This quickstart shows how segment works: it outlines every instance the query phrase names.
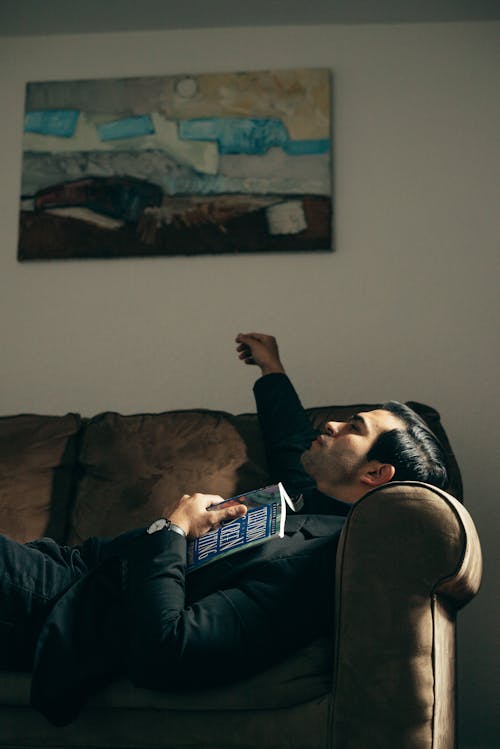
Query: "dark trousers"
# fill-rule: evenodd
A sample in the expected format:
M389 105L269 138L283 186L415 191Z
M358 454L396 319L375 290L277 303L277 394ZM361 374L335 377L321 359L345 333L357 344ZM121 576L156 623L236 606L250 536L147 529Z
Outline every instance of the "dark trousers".
M0 534L0 668L15 670L31 670L36 645L41 628L52 608L64 592L78 579L88 571L88 561L79 549L61 546L50 539L43 539L25 544L18 543Z

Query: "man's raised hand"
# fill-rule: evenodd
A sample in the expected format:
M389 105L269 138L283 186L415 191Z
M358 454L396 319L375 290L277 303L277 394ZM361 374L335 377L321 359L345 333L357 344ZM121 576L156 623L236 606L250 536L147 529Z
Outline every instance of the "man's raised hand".
M236 338L238 357L246 364L259 366L263 375L273 373L285 373L284 369L279 356L279 352L276 340L273 336L261 333L250 333L244 334L240 333Z
M188 538L197 538L204 534L219 528L223 524L229 522L246 514L247 508L239 503L218 509L212 506L222 503L224 499L217 495L196 493L192 495L183 495L174 510L167 515L171 522L183 529Z

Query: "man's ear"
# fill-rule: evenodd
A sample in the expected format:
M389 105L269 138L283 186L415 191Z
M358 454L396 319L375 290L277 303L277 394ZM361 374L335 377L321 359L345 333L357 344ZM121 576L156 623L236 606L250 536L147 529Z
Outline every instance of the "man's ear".
M377 461L372 461L360 477L361 482L371 487L374 487L382 485L391 481L395 474L395 467L391 464L385 463L381 463Z

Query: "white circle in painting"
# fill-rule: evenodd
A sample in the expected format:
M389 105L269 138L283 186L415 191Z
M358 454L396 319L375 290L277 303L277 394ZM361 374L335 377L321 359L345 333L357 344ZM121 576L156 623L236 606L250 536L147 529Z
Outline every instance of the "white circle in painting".
M191 98L197 93L198 89L198 85L196 79L191 77L187 77L178 81L176 85L176 90L179 95L184 98Z

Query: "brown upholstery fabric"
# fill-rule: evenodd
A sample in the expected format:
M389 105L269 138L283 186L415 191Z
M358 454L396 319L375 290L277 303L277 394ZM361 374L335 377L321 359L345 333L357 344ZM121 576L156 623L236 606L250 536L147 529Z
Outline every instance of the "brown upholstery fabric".
M91 706L102 708L140 710L138 709L171 710L189 712L194 710L219 711L222 705L225 711L246 711L279 709L291 707L320 697L328 693L331 685L332 656L332 642L327 638L321 638L310 643L272 667L240 682L223 686L193 690L181 690L174 692L165 692L135 688L127 679L120 679L98 692L90 701ZM14 707L29 706L30 675L20 673L14 674L8 679L3 679L0 671L0 704Z
M437 589L438 593L453 600L454 607L458 609L467 604L477 593L480 587L483 569L482 556L480 552L480 541L473 521L466 508L454 498L441 491L442 495L453 509L468 541L464 551L460 567L456 573L448 578L444 578Z
M250 455L235 418L224 412L194 410L126 416L108 412L95 417L86 425L80 456L83 472L71 521L69 543L77 543L91 535L111 536L128 529L141 526L168 512L182 494L195 492L212 493L227 497L267 484L268 476L263 465L256 462L255 448ZM247 432L253 428L247 419L241 419L242 429Z
M411 749L453 749L455 667L449 660L454 651L455 609L479 591L481 552L477 535L466 510L446 493L431 486L414 482L395 482L373 490L352 507L337 553L335 706L332 716L334 723L333 746L337 749L369 746L378 749L401 747ZM454 601L438 598L446 580L446 591L453 592Z
M80 425L80 416L71 413L64 416L22 415L0 418L0 532L22 542L46 535L50 536L61 542L64 540L68 519L72 487L75 475L77 436Z
M257 710L225 710L222 704L220 710L214 711L196 708L190 711L151 709L111 708L88 707L76 721L68 726L55 728L32 709L0 707L1 745L10 749L122 749L324 749L328 746L327 721L329 700L326 696L289 708Z

